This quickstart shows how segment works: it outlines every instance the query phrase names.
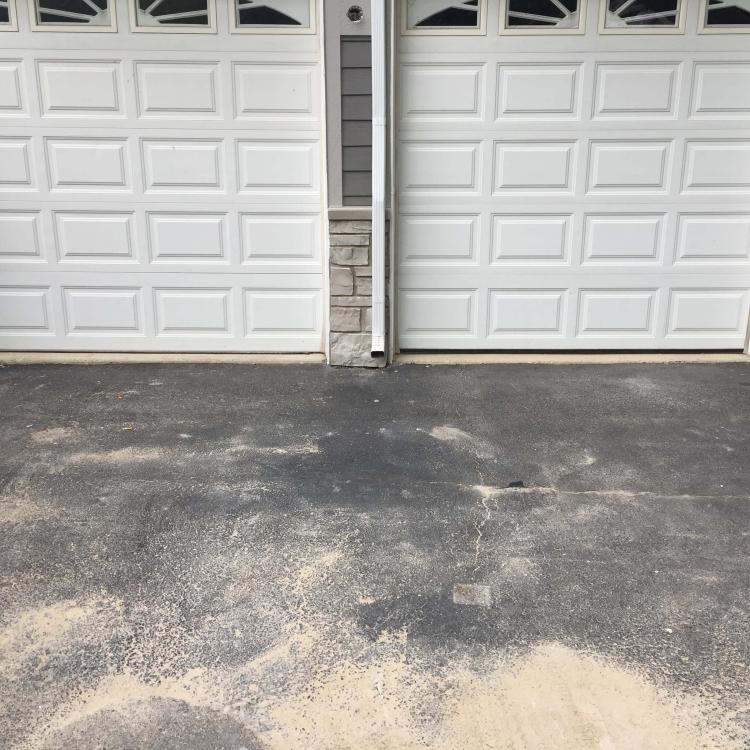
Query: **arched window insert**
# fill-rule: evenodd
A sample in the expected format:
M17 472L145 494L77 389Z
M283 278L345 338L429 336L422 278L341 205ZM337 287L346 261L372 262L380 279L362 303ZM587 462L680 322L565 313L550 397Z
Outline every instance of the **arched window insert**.
M604 0L602 4L602 13L600 29L603 33L681 33L684 29L684 0Z
M704 0L701 31L705 33L750 33L750 0L736 0L732 1L722 0Z
M33 29L42 31L115 31L115 15L112 7L112 3L107 0L30 0L30 20Z
M131 26L134 31L155 32L212 32L216 30L214 0L130 0L130 7Z
M403 32L408 33L483 33L484 29L486 10L486 0L403 0Z
M503 32L507 33L512 32L529 34L540 33L583 33L585 24L585 0L506 0L502 5L501 23Z
M233 31L264 33L309 33L315 31L315 6L313 0L231 0L231 23Z

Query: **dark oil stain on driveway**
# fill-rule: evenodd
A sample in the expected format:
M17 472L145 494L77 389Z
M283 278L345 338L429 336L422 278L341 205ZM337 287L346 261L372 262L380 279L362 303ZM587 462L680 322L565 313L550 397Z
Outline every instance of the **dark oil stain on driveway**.
M746 365L398 367L372 373L307 366L32 366L0 368L0 746L23 748L361 748L652 748L742 748L749 742L750 407Z

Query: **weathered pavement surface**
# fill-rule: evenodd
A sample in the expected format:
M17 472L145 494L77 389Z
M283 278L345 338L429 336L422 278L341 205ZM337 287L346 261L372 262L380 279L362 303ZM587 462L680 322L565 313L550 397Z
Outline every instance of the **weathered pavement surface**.
M385 372L359 372L311 366L33 366L0 368L0 733L1 748L214 749L542 749L743 748L750 742L750 368L744 365L397 367Z

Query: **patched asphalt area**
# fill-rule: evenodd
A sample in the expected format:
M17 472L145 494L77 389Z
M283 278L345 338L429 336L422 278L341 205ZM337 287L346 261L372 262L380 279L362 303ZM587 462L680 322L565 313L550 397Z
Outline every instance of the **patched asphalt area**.
M368 372L312 366L151 365L2 367L0 376L0 746L23 748L469 748L741 748L750 743L750 597L750 368L744 364L692 365L398 367Z

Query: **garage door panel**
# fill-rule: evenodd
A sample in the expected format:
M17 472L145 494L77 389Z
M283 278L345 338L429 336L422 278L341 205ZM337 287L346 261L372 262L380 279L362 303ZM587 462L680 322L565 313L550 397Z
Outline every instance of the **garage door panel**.
M520 142L503 141L494 143L494 157L493 193L525 191L540 193L552 192L559 193L573 193L575 188L574 180L577 156L577 142L524 141Z
M722 339L735 339L744 335L747 325L749 292L745 289L718 290L714 288L704 289L675 289L671 291L669 313L668 336L672 338L688 338L695 335L710 335Z
M135 212L61 211L53 211L58 257L61 263L94 262L110 263L114 262L137 263L136 246Z
M476 142L440 142L427 140L419 142L407 142L402 144L400 165L401 189L404 193L420 194L435 193L454 194L479 193L481 188L480 171L480 144Z
M322 252L320 218L318 214L311 213L294 215L279 213L255 212L242 212L240 217L242 236L242 262L247 265L265 267L275 265L281 268L301 266L307 270L317 269L320 264Z
M568 298L565 290L526 290L510 289L503 290L489 289L488 329L487 334L489 338L518 337L522 338L551 337L564 337Z
M642 122L657 118L676 118L678 113L680 89L679 85L680 63L647 62L627 63L597 63L594 99L594 117L610 120L634 118Z
M203 262L210 264L226 265L230 263L230 251L227 214L177 212L179 213L147 212L149 239L150 259L153 264L170 264L186 262Z
M117 60L70 61L62 60L36 60L39 87L39 93L42 116L46 118L63 117L120 118L124 117L124 99L122 85L122 63Z
M428 280L414 271L403 275L398 301L399 317L399 339L403 348L515 348L519 349L684 348L689 340L698 341L700 347L727 348L743 346L748 314L748 289L736 287L726 275L696 274L687 276L668 270L656 274L635 273L619 274L616 289L610 273L571 268L564 272L542 278L531 270L515 269L483 276L483 287L470 289L466 286L477 279L471 271L432 273Z
M156 272L148 275L128 273L92 274L72 271L65 274L41 273L4 273L0 285L0 333L8 348L88 350L181 351L314 351L322 335L322 295L319 276L315 274L247 274L243 276Z
M721 141L720 140L689 141L686 146L685 169L683 187L685 191L738 192L750 196L750 139L742 140Z
M40 211L30 211L0 210L0 264L13 261L22 262L44 262L44 255L40 239Z
M216 192L227 193L232 188L226 183L229 172L226 167L225 145L223 140L194 139L186 138L160 138L158 139L142 139L141 144L145 193L182 192L198 193L205 192Z
M313 35L236 35L222 29L213 34L132 33L126 23L106 36L23 31L8 36L0 66L0 348L172 351L321 351L322 343L323 272L320 167L321 98L319 40ZM256 292L258 315L248 313Z
M750 61L726 62L700 62L695 64L692 94L692 102L691 117L715 120L729 118L750 119Z
M750 213L728 214L711 213L713 214L681 214L678 219L679 224L675 263L696 264L729 263L750 263Z
M569 214L495 214L492 219L491 264L520 264L555 263L566 264L570 263L573 226L573 216Z
M28 117L28 98L26 92L23 67L23 61L19 59L0 59L0 120L7 118Z
M51 311L50 288L46 286L36 286L29 284L13 284L11 279L4 279L0 289L0 331L3 335L24 336L29 334L35 336L50 336L54 334L54 329Z
M237 141L238 189L240 193L253 193L266 195L273 193L295 195L308 193L317 197L320 189L319 174L319 157L317 141L270 140L266 141Z
M498 66L498 75L495 112L496 119L530 119L537 120L541 118L579 120L582 115L581 85L582 71L582 64L563 64L556 62L551 64L535 63L522 65L502 64Z
M406 120L437 120L448 119L454 122L480 120L484 118L484 88L485 66L481 64L459 63L454 65L420 64L404 65L401 92L401 116Z
M30 138L8 137L0 137L0 191L33 191L38 190L38 178L33 169L35 162L32 149L32 142Z
M220 87L220 68L218 62L194 63L178 63L170 61L134 61L137 92L138 117L146 119L160 119L171 120L183 118L195 118L224 119Z
M663 262L664 254L666 215L641 214L586 214L585 221L582 264L621 264L642 263L657 264Z
M731 93L750 68L750 57L723 50L690 31L673 37L621 35L603 45L594 26L575 37L525 35L522 41L495 34L490 22L486 36L414 35L401 37L402 78L399 165L401 176L398 233L398 341L402 349L598 349L741 348L745 341L750 273L748 129L746 93ZM467 117L450 116L450 102L438 106L419 100L428 94L414 91L414 71L485 69L484 102L474 103L474 84L468 80L453 95L465 105ZM469 146L471 155L463 172L442 151ZM480 229L473 236L457 229L467 217ZM445 91L430 95L438 103ZM418 180L432 168L433 178Z
M143 311L143 289L136 287L96 287L88 285L84 287L62 286L65 332L67 336L84 336L92 334L101 335L143 335L144 318Z
M44 141L47 169L47 179L51 192L80 192L85 193L107 191L125 193L133 193L133 164L130 144L126 138L78 138L72 137L66 138L46 137Z
M606 335L615 338L630 336L654 338L656 333L656 320L659 298L659 289L652 289L638 288L634 289L579 289L578 303L577 336L582 337Z
M624 140L595 140L590 143L589 172L587 191L593 193L604 191L617 193L646 192L657 194L669 193L670 166L674 145L672 141L648 141Z
M445 336L454 338L459 337L466 343L467 339L475 340L478 336L477 323L479 303L478 299L479 293L477 289L453 289L437 288L415 289L403 288L400 293L399 302L403 325L401 332L406 339L414 335L434 340Z
M481 237L480 218L479 214L457 215L425 213L401 214L399 231L404 240L406 250L402 262L408 265L430 264L435 262L466 265L479 264L479 250Z

